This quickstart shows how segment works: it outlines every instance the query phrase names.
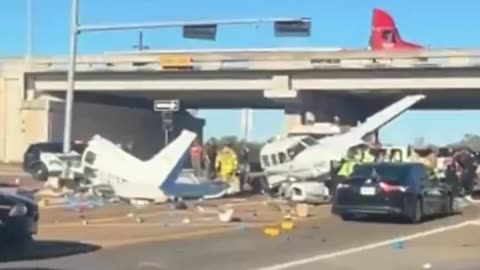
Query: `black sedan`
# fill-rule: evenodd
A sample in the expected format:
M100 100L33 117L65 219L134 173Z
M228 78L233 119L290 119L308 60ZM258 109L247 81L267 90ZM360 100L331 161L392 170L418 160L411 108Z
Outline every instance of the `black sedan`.
M356 215L385 215L401 217L406 217L413 223L417 223L422 221L423 217L435 215L449 215L453 213L453 201L452 190L450 186L439 180L430 178L427 170L423 164L419 163L369 163L356 166L350 178L338 185L336 195L332 207L332 213L339 215L345 220L349 220Z
M39 209L33 197L33 194L29 191L23 190L17 186L5 184L0 184L0 244L5 242L20 243L31 241L33 235L37 233L38 222L39 218Z

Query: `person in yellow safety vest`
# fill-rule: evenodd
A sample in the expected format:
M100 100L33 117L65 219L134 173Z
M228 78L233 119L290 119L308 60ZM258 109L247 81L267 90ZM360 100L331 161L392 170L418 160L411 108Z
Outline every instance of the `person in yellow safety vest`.
M227 182L231 182L238 168L238 160L237 155L231 147L225 146L221 148L221 149L217 155L215 163L215 167L218 172L218 174L223 181Z
M361 162L364 163L370 163L375 161L375 157L372 153L373 150L367 147L363 149L363 154Z
M347 155L340 168L337 174L340 178L347 178L352 174L354 169L358 162L360 157L358 153L360 151L355 151L355 149L350 149L347 153Z

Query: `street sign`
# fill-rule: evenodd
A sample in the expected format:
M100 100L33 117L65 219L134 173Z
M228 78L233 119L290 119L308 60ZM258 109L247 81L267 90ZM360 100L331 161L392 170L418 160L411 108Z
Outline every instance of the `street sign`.
M179 109L179 100L155 100L154 103L154 111L178 111Z

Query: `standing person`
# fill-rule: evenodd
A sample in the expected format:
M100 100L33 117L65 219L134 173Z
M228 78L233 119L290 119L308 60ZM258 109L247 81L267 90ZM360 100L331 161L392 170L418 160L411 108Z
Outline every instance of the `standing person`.
M203 149L198 140L195 140L191 148L190 153L192 166L194 173L195 176L198 177L202 175L202 165L203 153Z
M241 150L240 159L241 166L240 169L239 179L240 191L242 192L245 184L248 180L249 175L250 171L249 152L250 152L249 148L247 146L243 145Z
M358 155L355 154L356 149L349 149L347 153L347 155L343 160L338 171L337 176L337 184L346 180L352 173L355 167L358 163L359 162Z
M374 151L373 149L368 147L369 146L363 146L362 149L363 153L361 161L363 163L370 163L375 161Z
M468 200L472 200L473 187L475 178L476 170L476 166L474 162L473 158L469 152L465 151L463 151L463 152L460 156L460 164L462 168L461 178L461 182L463 186L465 198Z
M457 173L459 168L459 164L454 160L453 160L448 164L446 166L445 173L445 177L446 183L452 186L452 190L454 198L455 197L459 197L460 193L460 181Z
M236 174L238 167L238 159L236 154L233 149L229 146L224 146L219 152L216 159L215 166L221 179L230 185L231 193L236 193L240 191L239 183L238 178L236 180Z
M208 157L209 163L208 172L210 173L206 176L209 177L211 179L215 179L217 176L215 163L217 158L218 146L216 141L212 138L209 142L209 146L206 149L206 156Z
M204 168L204 176L210 179L212 173L211 170L211 163L213 162L210 158L208 154L210 149L212 146L210 141L207 141L207 142L204 147L203 155L202 156Z
M375 161L376 162L386 162L387 160L387 153L385 149L379 149L376 156Z

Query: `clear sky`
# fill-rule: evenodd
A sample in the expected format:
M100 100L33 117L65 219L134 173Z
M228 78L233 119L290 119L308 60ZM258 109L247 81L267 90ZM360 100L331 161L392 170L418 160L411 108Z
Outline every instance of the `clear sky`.
M324 47L365 48L369 37L371 12L375 6L388 10L395 18L403 38L431 47L441 48L464 47L479 47L480 37L474 30L480 28L480 21L477 14L480 7L480 2L472 0L443 1L353 0L322 1L318 0L177 0L173 1L159 0L80 0L81 24L140 22L145 21L178 20L219 19L283 16L312 18L312 36L308 38L293 38L274 39L270 25L254 26L224 26L219 29L217 40L213 42L182 39L180 29L149 30L145 32L145 42L153 48L164 49L197 48L301 47ZM480 116L480 112L438 112L434 111L424 112L411 111L406 113L383 129L381 135L384 142L393 143L409 143L419 136L424 136L427 141L440 144L458 140L465 133L480 133L480 128L476 121ZM68 53L68 35L70 19L70 0L32 0L34 5L34 55L49 55L64 54ZM3 37L0 47L0 56L24 55L25 50L26 27L25 22L26 0L2 0L2 6L0 10L0 31ZM81 36L79 46L80 53L97 53L105 51L115 51L128 50L137 42L137 32L91 33ZM201 111L200 115L209 121L206 128L206 136L240 135L240 113L236 111ZM283 124L282 111L255 111L254 116L253 137L262 140L279 131Z

